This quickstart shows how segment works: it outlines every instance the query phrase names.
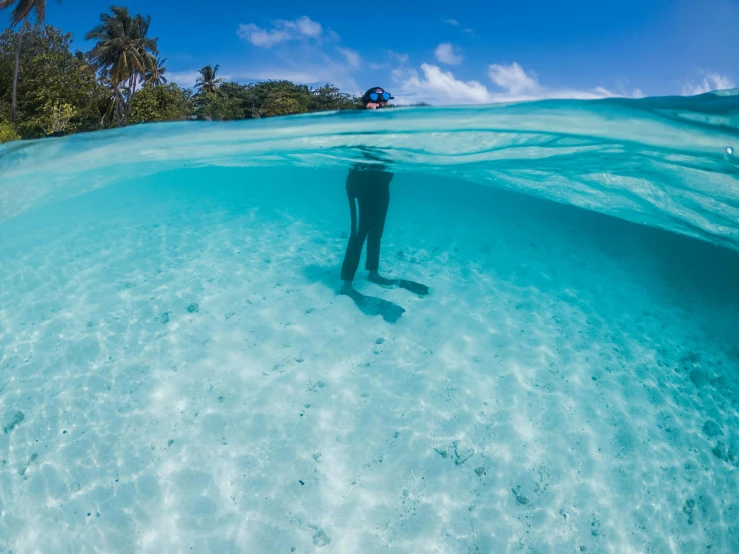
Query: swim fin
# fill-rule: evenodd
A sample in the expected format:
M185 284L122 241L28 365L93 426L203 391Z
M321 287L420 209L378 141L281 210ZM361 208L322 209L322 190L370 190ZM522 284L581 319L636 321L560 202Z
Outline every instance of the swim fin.
M392 288L399 287L421 296L427 295L429 292L429 288L422 284L412 281L404 279L389 279L379 276L369 277L370 281L378 285L388 288Z
M378 298L364 295L353 289L349 291L343 291L338 294L349 296L360 310L366 315L373 316L380 315L387 323L395 323L402 315L405 311L403 308L391 302Z
M418 295L423 296L429 294L429 288L425 285L413 281L402 279L396 280L398 286Z

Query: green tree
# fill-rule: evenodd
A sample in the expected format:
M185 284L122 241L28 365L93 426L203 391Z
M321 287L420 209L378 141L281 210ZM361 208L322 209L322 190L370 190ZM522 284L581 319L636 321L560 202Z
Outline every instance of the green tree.
M145 83L157 86L167 84L168 80L165 76L167 69L164 65L167 59L158 58L155 65L146 72L145 79Z
M251 117L251 107L249 103L248 86L233 82L222 82L218 88L218 94L227 99L227 102L220 102L224 106L229 106L229 112L235 115L239 113L239 118L247 118ZM236 108L238 105L238 111Z
M15 123L15 115L17 103L17 85L20 66L20 56L22 45L23 36L30 17L33 11L37 24L43 24L45 19L46 7L46 0L0 0L0 11L15 6L11 15L11 28L21 24L15 56L15 65L13 83L11 109L11 123Z
M311 91L312 96L310 106L310 111L325 111L332 110L351 109L355 108L359 105L357 99L351 95L346 93L342 93L339 88L327 83L322 87Z
M148 37L151 17L130 14L126 8L113 6L110 13L102 14L100 23L86 37L96 42L88 53L71 50L72 36L50 26L40 25L31 26L24 19L21 28L9 28L0 35L0 120L4 141L9 137L32 138L90 130L131 123L181 120L194 118L220 120L266 117L355 107L356 99L330 84L314 89L287 81L267 81L247 85L224 81L217 75L219 66L206 66L200 72L195 94L167 82L165 59L158 58L157 39ZM15 14L27 16L43 4L38 0L0 0L2 7L16 6ZM5 129L12 118L14 134Z
M244 97L244 104L250 117L266 117L276 115L285 115L293 113L303 113L309 111L311 98L310 89L304 85L297 85L287 80L272 80L249 85L245 88Z
M51 135L65 132L68 127L70 122L77 114L75 107L67 103L63 103L59 101L47 100L38 115L37 122L44 135Z
M243 119L245 115L241 99L237 97L230 97L219 92L212 93L198 93L195 98L196 104L195 116L199 119L221 121Z
M13 126L0 118L0 144L11 141L19 139L19 137L13 128Z
M357 99L348 94L341 92L338 88L328 84L318 89L312 90L304 85L299 85L283 80L273 80L246 85L230 82L223 83L217 88L218 94L228 99L228 106L239 104L246 118L255 118L304 113L314 111L349 109L357 106ZM210 107L216 103L222 111L225 101L210 99L206 101ZM199 105L206 103L201 93L197 93L196 98ZM204 112L201 108L199 116Z
M208 93L213 93L217 92L219 85L222 81L222 78L216 78L216 75L219 69L219 64L214 66L207 65L199 70L200 76L197 78L195 86L199 92Z
M132 101L129 123L155 122L185 120L189 117L193 110L193 104L190 92L183 89L173 83L162 85L157 85L153 83L148 83L137 92Z
M158 39L147 37L152 17L139 15L131 16L127 8L122 6L112 6L110 14L101 14L100 19L101 23L87 33L86 39L97 41L89 55L104 78L109 79L113 89L112 97L117 125L121 125L130 112L130 102L136 92L138 81L146 79L147 72L157 72Z
M98 105L104 94L104 89L82 55L70 51L72 35L63 33L58 29L51 26L34 26L26 35L25 45L19 62L21 78L18 83L18 104L16 110L16 123L19 134L24 138L33 138L50 134L91 130L100 127ZM8 115L10 111L8 101L11 95L10 73L5 74L1 69L11 63L18 33L8 29L0 37L0 114Z
M308 106L302 97L290 93L285 91L273 91L268 93L266 98L260 109L260 115L264 117L277 116L304 113L308 111Z

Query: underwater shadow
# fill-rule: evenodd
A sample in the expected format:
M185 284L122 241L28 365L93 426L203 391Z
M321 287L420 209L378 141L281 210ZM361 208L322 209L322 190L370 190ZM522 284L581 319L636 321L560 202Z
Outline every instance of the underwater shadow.
M303 268L303 273L310 282L319 282L335 291L337 295L345 295L352 299L359 310L366 315L371 316L381 316L387 323L396 323L405 311L405 309L395 303L379 298L365 295L355 290L345 293L340 292L337 288L336 272L331 267L315 265L310 265Z

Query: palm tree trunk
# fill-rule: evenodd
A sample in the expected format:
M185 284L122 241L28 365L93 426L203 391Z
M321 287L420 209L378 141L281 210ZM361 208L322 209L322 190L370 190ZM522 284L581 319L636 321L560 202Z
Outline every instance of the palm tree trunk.
M120 97L119 87L119 83L116 83L114 87L115 97L115 106L117 122L117 126L119 127L121 126L120 103L121 98Z
M134 74L131 78L132 83L130 87L130 94L127 102L125 114L125 118L127 122L127 120L130 114L130 111L133 98L136 91L137 81L137 74Z
M15 123L15 119L17 100L17 84L19 72L20 55L23 36L27 21L27 17L24 19L19 32L19 36L15 59L15 66L12 93L11 118L11 123Z

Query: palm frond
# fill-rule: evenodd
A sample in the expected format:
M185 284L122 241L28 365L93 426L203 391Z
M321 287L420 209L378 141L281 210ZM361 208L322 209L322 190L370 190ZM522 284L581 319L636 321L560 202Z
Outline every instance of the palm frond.
M35 15L36 21L38 23L42 23L45 21L46 9L46 0L33 0L33 7Z
M14 8L11 14L10 18L11 22L11 26L15 26L24 21L29 17L34 4L34 0L17 0Z

